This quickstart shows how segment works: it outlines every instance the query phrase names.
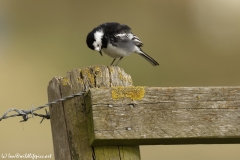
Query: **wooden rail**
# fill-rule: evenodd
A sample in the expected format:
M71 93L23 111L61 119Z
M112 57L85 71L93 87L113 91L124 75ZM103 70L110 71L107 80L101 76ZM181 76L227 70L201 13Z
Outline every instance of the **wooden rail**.
M102 145L143 145L166 144L217 144L240 143L240 87L116 87L112 88L94 88L90 90L87 96L87 110L90 115L88 117L90 132L90 144L95 146Z

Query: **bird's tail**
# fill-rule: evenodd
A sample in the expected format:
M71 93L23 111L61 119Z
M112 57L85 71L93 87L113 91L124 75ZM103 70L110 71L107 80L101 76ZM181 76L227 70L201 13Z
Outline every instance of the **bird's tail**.
M138 54L140 55L144 58L154 66L158 66L159 65L157 61L156 61L151 57L147 54L145 53L141 50L142 51Z

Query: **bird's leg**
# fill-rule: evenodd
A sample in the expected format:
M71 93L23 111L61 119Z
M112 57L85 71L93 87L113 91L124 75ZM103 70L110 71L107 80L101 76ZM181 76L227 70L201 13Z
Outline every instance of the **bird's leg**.
M120 62L123 57L120 57L116 64L116 66L117 66L119 62Z
M110 65L112 66L114 62L116 59L117 58L113 59L112 63Z

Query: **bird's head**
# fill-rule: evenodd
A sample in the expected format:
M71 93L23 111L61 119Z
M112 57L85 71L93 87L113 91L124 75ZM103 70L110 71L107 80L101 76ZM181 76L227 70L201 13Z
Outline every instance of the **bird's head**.
M102 55L101 50L103 46L103 41L104 41L103 39L104 33L102 29L96 29L96 28L88 34L86 41L87 44L90 49L97 51Z

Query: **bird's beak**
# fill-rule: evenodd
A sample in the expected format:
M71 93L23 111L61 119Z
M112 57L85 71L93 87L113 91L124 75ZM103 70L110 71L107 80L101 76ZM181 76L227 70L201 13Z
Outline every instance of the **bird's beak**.
M100 56L103 56L101 50L98 52L102 55Z

